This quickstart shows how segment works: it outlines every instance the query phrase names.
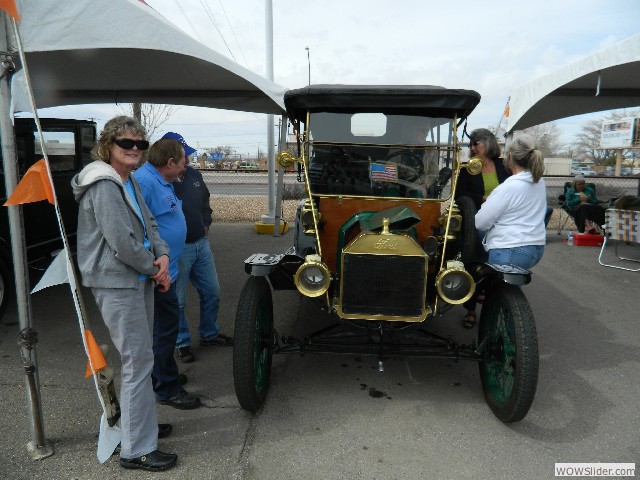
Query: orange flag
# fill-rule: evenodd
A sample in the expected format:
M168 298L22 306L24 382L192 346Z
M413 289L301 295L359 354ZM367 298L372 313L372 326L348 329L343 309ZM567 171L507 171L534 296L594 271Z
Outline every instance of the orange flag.
M15 0L0 0L0 9L5 11L18 22L20 22L20 18L18 12L15 2Z
M504 110L503 116L507 118L509 117L510 111L510 107L509 103L507 103Z
M13 205L17 205L34 202L42 200L47 200L53 205L55 205L54 197L51 184L46 167L45 160L43 158L27 170L27 171L12 194L4 205L6 206Z
M91 331L89 330L84 330L85 339L89 353L90 361L87 362L87 367L85 375L85 379L89 377L94 374L91 369L91 364L93 364L93 370L97 372L105 368L107 365L106 361Z

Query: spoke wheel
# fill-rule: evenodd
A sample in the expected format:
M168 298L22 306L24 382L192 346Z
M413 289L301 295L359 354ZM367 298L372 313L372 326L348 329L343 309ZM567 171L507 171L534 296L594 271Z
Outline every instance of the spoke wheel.
M242 290L238 306L235 323L233 354L233 373L235 390L238 401L243 409L253 412L257 411L264 403L270 382L273 343L273 311L271 290L266 278L250 276Z
M518 287L508 284L498 283L487 293L487 297L483 306L480 321L478 339L479 345L484 345L484 359L479 365L481 382L485 399L496 416L504 422L513 422L521 420L527 413L534 399L537 384L538 370L538 350L536 330L532 312L525 296Z

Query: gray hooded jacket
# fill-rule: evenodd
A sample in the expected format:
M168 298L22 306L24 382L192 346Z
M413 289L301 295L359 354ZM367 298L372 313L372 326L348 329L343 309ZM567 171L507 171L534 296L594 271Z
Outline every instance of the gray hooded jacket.
M145 203L136 180L130 176L144 220L143 225L135 207L125 192L123 183L117 172L108 164L102 161L94 161L73 177L71 182L75 198L79 205L77 237L77 257L83 285L87 287L104 288L132 288L137 289L140 283L140 274L153 275L160 269L152 264L154 260L163 255L169 255L168 245L159 237L157 223ZM150 252L144 246L144 225L151 248Z

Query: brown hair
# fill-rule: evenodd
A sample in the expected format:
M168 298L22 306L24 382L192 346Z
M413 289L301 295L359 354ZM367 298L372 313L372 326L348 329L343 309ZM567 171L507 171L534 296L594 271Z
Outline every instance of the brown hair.
M131 117L125 116L116 116L107 122L104 126L99 136L98 140L91 153L93 160L101 160L110 164L110 155L109 148L115 139L127 132L146 139L146 130L139 121Z
M175 162L179 161L185 153L183 146L178 140L166 138L167 139L161 139L155 142L150 148L147 154L146 160L156 168L166 166L170 158L173 158Z

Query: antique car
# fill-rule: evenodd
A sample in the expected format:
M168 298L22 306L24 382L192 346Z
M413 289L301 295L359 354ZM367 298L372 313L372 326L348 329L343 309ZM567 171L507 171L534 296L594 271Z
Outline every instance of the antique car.
M475 175L483 169L479 158L461 162L462 141L468 116L480 101L478 92L430 86L371 86L313 85L285 93L285 105L298 139L298 155L282 151L277 160L283 169L297 161L308 197L298 206L293 246L283 254L256 253L245 260L245 271L250 274L241 294L236 314L233 371L236 396L242 408L255 412L263 405L269 388L273 353L332 353L376 357L379 372L383 372L386 358L402 356L465 359L477 361L485 399L496 416L504 422L515 422L526 416L535 395L538 367L537 337L532 311L520 287L530 282L531 272L517 268L486 264L478 254L474 201L467 197L455 198L456 184L462 168ZM274 328L272 290L296 290L326 312L331 324L300 338L284 335ZM430 321L482 292L485 297L479 321L477 340L467 346L429 331Z

